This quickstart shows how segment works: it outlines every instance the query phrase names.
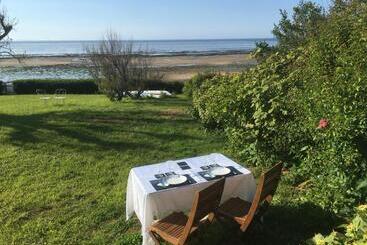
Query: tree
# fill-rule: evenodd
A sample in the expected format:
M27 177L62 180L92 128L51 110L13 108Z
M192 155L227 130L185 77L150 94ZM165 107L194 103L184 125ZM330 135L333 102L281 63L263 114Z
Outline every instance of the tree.
M6 10L1 9L0 12L0 55L9 55L14 56L14 54L11 49L10 46L10 40L8 36L13 29L15 24L15 20L10 19L7 14ZM0 4L1 4L1 0L0 0Z
M151 64L151 60L148 56L146 51L142 50L136 49L133 41L124 41L115 33L109 31L97 47L88 47L86 51L89 57L90 63L88 66L90 73L97 83L101 91L107 95L110 100L115 101L119 101L124 97L128 96L134 98L139 98L144 90L145 82L149 80L158 80L162 78L158 70L153 68Z
M0 9L0 56L3 55L10 55L14 57L16 57L15 56L11 49L10 44L10 40L8 36L13 29L15 24L15 21L9 19L5 10ZM4 82L0 81L0 95L4 93L6 88L6 86ZM0 4L1 4L1 0L0 0Z
M316 36L318 33L318 29L319 25L322 21L326 19L325 11L322 7L312 2L308 1L301 1L297 6L293 8L293 12L292 19L289 18L288 13L284 10L280 10L281 18L278 25L275 25L273 31L272 31L278 42L278 46L280 50L286 50L293 49L302 45L308 40L308 37Z
M260 63L264 61L274 50L275 49L274 47L269 45L266 41L262 41L260 42L256 42L256 47L251 53L252 57L255 58L258 63Z

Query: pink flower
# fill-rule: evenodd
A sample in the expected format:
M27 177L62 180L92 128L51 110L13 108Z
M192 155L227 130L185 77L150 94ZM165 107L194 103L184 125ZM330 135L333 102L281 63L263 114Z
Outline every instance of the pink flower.
M319 122L319 124L317 128L318 129L323 129L328 127L329 123L330 122L326 119L321 119Z

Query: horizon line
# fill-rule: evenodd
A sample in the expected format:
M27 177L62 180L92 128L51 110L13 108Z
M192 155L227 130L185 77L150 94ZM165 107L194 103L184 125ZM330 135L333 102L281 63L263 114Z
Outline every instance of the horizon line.
M250 38L196 38L168 39L122 39L122 41L209 41L228 40L257 40L255 39L262 40L274 40L277 38L273 37L252 37ZM9 42L76 42L85 41L83 42L92 41L101 41L101 39L58 39L60 40L52 39L47 40L45 39L35 40L19 39L17 40L12 40Z

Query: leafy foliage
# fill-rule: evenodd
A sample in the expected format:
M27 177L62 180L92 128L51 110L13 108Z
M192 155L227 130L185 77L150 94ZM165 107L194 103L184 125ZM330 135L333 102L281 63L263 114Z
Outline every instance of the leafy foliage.
M215 76L216 74L217 73L205 72L203 73L199 73L189 80L185 82L183 90L184 94L185 94L190 97L192 97L193 93L194 90L195 92L198 88L199 89L203 82Z
M329 236L324 236L318 233L313 239L308 242L308 244L313 245L326 245L341 244L358 245L362 245L367 243L367 205L362 205L357 208L357 213L353 220L347 226L346 224L346 229L345 234L340 233L335 231L328 235Z
M296 48L303 44L307 41L309 37L313 37L318 35L318 27L320 23L325 19L323 8L316 4L310 1L301 1L297 6L293 8L293 14L292 19L289 18L288 13L284 10L280 10L281 18L279 24L274 26L273 33L277 40L279 48L285 50Z
M193 93L193 105L195 113L208 128L223 129L232 147L243 159L256 165L267 166L279 160L286 162L291 169L290 180L294 184L304 187L304 198L336 212L349 212L356 203L366 200L366 192L357 188L367 174L367 99L367 63L364 59L367 55L367 4L362 0L346 1L344 7L333 8L319 30L319 36L307 35L307 42L286 52L276 52L256 67L241 74L216 76L203 82Z
M252 52L251 54L253 58L255 58L258 63L260 63L270 56L270 55L275 49L275 47L270 46L266 41L262 41L260 42L256 42L256 47Z

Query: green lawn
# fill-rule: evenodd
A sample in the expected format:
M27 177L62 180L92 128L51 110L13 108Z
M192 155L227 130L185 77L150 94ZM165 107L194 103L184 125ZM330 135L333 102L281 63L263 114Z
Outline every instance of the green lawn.
M235 155L226 151L224 138L204 131L188 112L189 101L183 97L155 100L127 101L114 104L101 95L83 96L68 96L65 104L43 103L38 96L0 96L0 244L139 244L140 225L138 221L125 222L125 191L129 170L135 166L216 152L221 152L235 159ZM301 194L283 182L273 206L265 218L265 224L260 228L254 227L243 239L251 244L298 244L318 232L327 232L336 225L335 217L310 203L302 203ZM194 244L216 244L241 244L236 232L215 224L202 236L194 240ZM227 232L232 237L229 243ZM261 170L254 169L257 174Z

